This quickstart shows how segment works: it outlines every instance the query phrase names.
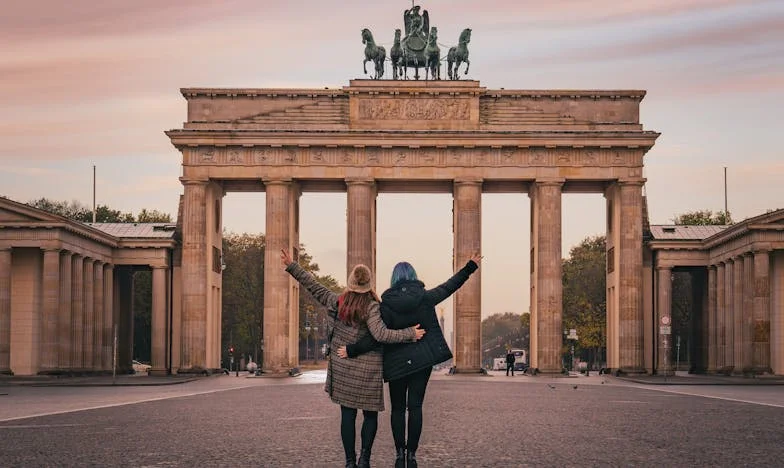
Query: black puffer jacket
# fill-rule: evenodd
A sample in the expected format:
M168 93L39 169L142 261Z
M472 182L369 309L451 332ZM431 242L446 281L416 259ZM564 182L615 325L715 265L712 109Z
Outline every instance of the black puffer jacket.
M399 283L382 294L381 309L381 317L389 329L402 329L418 324L427 331L421 340L411 343L384 345L384 381L395 380L453 358L436 315L435 306L447 298L460 288L479 267L474 261L470 261L451 278L436 288L426 290L422 281L407 281Z

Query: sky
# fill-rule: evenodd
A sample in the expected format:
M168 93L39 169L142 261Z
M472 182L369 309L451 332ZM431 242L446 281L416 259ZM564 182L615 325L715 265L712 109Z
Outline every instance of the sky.
M378 43L389 46L410 1L290 0L281 3L262 0L185 0L90 1L31 0L8 2L0 21L0 195L23 202L42 197L92 204L92 165L97 167L97 203L137 214L143 207L176 214L180 185L181 157L163 131L180 127L186 118L186 103L179 90L186 87L343 87L352 79L363 78L361 28L370 28ZM472 27L470 78L491 89L645 89L640 116L645 129L662 133L645 160L646 192L651 223L668 224L677 214L700 209L724 209L724 166L727 170L728 207L736 221L784 206L784 158L777 138L782 128L784 101L784 2L719 0L591 0L507 1L421 0L443 44L455 45L462 28ZM409 260L427 285L435 285L452 275L451 195L380 194L378 201L378 287L384 290L394 263ZM482 200L482 315L529 310L530 201L526 195L489 194ZM324 272L345 279L345 194L306 193L302 198L301 240ZM587 236L604 234L605 205L601 195L569 194L563 198L563 254ZM224 200L224 219L227 232L264 232L264 195L229 193ZM451 302L445 302L447 335L451 329Z

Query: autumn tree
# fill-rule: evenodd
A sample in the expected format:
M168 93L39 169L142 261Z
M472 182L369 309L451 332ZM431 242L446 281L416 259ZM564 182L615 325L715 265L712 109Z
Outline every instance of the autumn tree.
M514 348L529 349L530 331L530 315L527 313L521 315L510 312L494 314L482 320L481 326L482 334L483 354L482 358L485 363L491 364L493 358L502 356L508 348Z
M673 220L674 224L679 225L725 225L734 224L731 215L728 211L719 211L714 213L712 210L696 210L678 215Z
M563 329L576 329L579 339L575 344L575 354L580 355L589 362L598 363L601 350L606 347L606 240L604 236L587 237L579 244L571 249L569 257L563 261Z

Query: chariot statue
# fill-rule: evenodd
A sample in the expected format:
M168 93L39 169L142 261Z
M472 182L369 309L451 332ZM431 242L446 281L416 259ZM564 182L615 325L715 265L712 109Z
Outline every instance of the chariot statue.
M408 68L414 68L414 79L418 80L420 76L420 68L425 68L425 79L441 80L441 53L438 42L438 32L436 27L431 27L428 10L421 11L421 6L412 4L412 8L405 10L403 14L404 32L399 29L395 30L394 41L390 51L389 59L391 60L393 80L408 79ZM471 29L467 28L461 33L458 45L450 48L446 58L447 62L447 75L450 80L459 80L459 69L463 62L467 65L464 74L467 74L470 63L468 59L468 44L470 40ZM370 76L374 79L381 79L384 74L384 63L386 59L386 49L376 44L369 29L362 29L362 39L365 46L365 58L363 64L364 73L368 74L366 66L368 60L375 65L374 73Z

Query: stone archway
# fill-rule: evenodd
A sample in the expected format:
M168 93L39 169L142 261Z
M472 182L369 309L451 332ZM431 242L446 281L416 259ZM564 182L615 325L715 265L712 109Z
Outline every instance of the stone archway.
M183 127L166 133L182 153L184 186L182 271L181 372L217 367L220 359L220 271L213 267L220 256L221 198L230 191L266 191L267 257L265 261L264 370L281 373L297 365L297 286L277 265L276 251L298 246L299 197L302 192L347 191L348 234L347 267L360 262L375 266L375 199L383 191L420 191L452 193L454 200L454 262L456 266L481 249L481 193L502 192L528 193L532 203L531 364L543 372L561 372L561 195L566 192L604 193L608 209L608 365L632 373L644 371L642 221L643 156L653 145L659 133L645 131L639 121L639 106L645 91L487 90L476 81L424 82L354 80L341 89L182 89L188 104L188 118ZM481 366L481 275L475 275L455 296L455 364L458 372L478 372Z

